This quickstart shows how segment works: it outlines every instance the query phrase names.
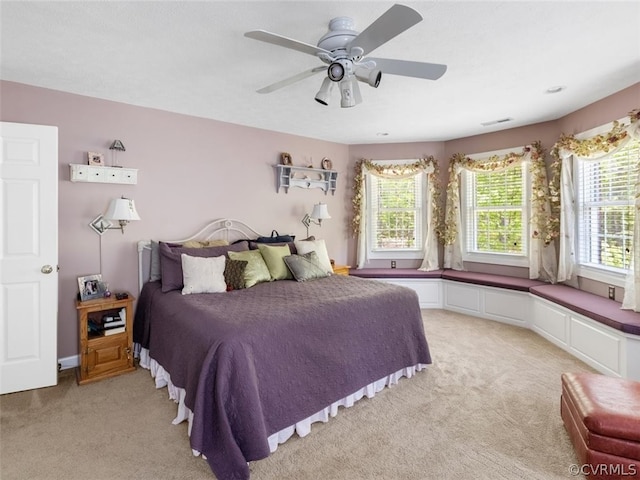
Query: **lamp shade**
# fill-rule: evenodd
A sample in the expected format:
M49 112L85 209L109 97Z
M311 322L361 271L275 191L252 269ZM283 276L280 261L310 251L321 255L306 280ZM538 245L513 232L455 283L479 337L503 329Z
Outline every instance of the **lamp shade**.
M331 217L328 211L327 205L323 203L319 203L314 205L313 210L310 216L313 219L317 220L330 219Z
M122 198L111 200L110 204L104 216L108 220L126 221L141 220L136 210L134 202L132 199Z

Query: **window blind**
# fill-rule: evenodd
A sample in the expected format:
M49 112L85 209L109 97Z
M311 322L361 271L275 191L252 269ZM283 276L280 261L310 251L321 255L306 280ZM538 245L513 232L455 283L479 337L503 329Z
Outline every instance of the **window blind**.
M630 267L634 222L634 204L637 167L640 160L640 142L634 141L619 151L596 161L578 161L576 178L578 206L577 212L578 248L579 264L624 270Z
M416 175L412 177L403 179L391 179L372 176L370 177L371 193L371 244L374 250L403 249L416 249L421 248L422 230L422 210L423 200L422 175Z
M498 172L473 172L465 171L464 189L466 218L466 252L509 254L523 255L526 251L526 210L525 185L524 181L525 173L523 164Z

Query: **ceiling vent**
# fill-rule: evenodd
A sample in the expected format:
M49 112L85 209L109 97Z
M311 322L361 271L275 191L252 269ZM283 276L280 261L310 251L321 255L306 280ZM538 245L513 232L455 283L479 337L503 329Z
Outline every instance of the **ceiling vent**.
M508 117L500 119L486 122L481 123L482 126L489 126L497 124L509 122L513 120L513 118L509 117Z

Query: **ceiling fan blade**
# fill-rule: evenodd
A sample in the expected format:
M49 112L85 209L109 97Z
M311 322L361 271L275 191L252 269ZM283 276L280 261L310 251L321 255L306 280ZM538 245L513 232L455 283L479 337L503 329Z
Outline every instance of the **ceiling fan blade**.
M396 4L389 9L350 42L348 50L357 47L363 50L363 55L367 54L414 25L422 21L422 16L416 11L408 7L402 5Z
M258 93L269 93L302 80L311 76L321 71L326 71L327 67L325 66L319 66L321 67L316 67L275 83L257 90Z
M379 69L385 74L399 75L425 79L436 80L442 76L447 71L447 66L442 64L426 63L393 59L373 58L367 57L367 61L374 61Z
M263 30L248 31L243 35L246 37L280 46L316 56L319 53L331 54L332 53L319 47L286 37Z

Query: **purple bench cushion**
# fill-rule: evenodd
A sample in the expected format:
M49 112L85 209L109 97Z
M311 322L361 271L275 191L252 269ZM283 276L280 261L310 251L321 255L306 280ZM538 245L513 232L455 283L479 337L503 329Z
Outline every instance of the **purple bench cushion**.
M443 270L428 271L423 271L415 269L399 268L401 269L381 268L365 268L361 269L350 269L350 275L365 278L441 278Z
M561 305L594 320L626 333L640 335L640 314L633 311L620 309L621 303L587 292L564 285L543 285L530 288L531 293Z
M508 276L483 273L452 270L447 269L443 272L442 277L444 279L481 285L528 292L530 288L537 286L546 285L544 282L523 278Z

